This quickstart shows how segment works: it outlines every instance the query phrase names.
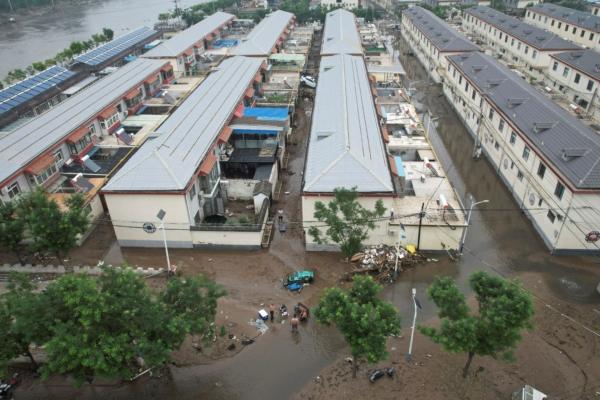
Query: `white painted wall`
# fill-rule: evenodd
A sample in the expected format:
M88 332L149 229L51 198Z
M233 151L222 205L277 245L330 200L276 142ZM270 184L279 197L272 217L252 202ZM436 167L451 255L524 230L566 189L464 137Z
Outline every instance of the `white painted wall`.
M536 12L529 7L526 12L524 21L554 33L565 39L589 48L600 49L600 33L591 31L577 26L575 26L568 22L550 17Z
M547 245L552 251L559 252L598 251L597 243L585 243L585 235L600 226L600 216L592 209L600 206L600 192L589 194L574 193L569 190L565 182L539 154L526 142L525 137L510 125L509 121L496 110L490 119L490 105L485 101L481 105L481 96L475 89L475 100L472 96L474 88L470 85L465 92L465 79L456 69L451 67L448 74L449 78L444 85L444 93L471 133L481 145L487 157L504 181L519 206L525 210L526 214ZM566 186L561 200L554 193L559 179ZM538 169L541 162L547 167L542 178L538 174ZM499 130L501 118L505 120L503 130ZM529 155L525 158L524 153L525 147L529 148ZM510 138L513 131L516 135L513 143ZM555 218L550 218L549 210Z

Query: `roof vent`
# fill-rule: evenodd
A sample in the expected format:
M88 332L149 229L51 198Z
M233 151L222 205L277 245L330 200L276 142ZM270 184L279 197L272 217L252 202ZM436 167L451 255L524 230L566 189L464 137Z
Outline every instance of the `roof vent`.
M530 35L532 32L532 30L528 29L527 29L522 32L526 35Z
M445 38L442 39L443 43L448 43L450 40L451 39Z
M536 40L537 40L541 42L545 40L545 36L543 36L539 35L541 36L536 36Z
M539 133L549 129L551 129L557 125L557 121L552 121L548 122L534 122L533 124L533 128L535 133Z
M569 13L563 13L562 15L563 17L567 17L571 14Z
M498 20L502 23L506 22L506 19L505 18L501 18Z
M469 56L470 55L463 53L459 55L459 58L464 61L465 60L469 58Z
M486 66L482 65L475 65L471 67L474 72L479 72L486 68Z
M513 108L524 103L527 100L524 98L509 98L508 100L508 104L509 108Z
M494 87L499 85L505 81L505 79L489 79L487 82L489 88Z
M567 161L571 159L581 157L585 155L587 151L587 149L579 148L566 148L562 150L562 156L563 160Z
M594 68L596 72L600 72L600 64L595 64L595 67Z
M325 131L327 132L317 132L317 141L319 141L327 138L333 135L333 132L329 131Z
M582 53L574 52L572 53L570 53L571 60L572 59L577 59L581 57L582 55Z
M326 72L334 68L332 67L334 66L327 66L325 67L324 68L324 72Z
M512 23L514 24L510 24L510 27L514 29L518 27L519 25L520 24Z

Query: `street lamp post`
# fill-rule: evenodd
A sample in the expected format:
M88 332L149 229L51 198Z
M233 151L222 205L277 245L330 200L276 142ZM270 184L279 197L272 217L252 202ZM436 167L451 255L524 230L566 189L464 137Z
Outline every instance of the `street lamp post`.
M471 204L467 215L467 219L465 228L461 237L461 239L459 245L459 254L461 254L462 255L466 238L467 232L469 226L472 213L473 210L475 206L486 203L489 203L489 200L483 200L478 202L474 202L474 199L471 195Z
M414 312L412 325L411 330L411 335L410 337L408 353L407 352L406 357L407 363L411 361L414 336L414 334L416 325L417 313L419 308L421 308L420 304L416 298L416 288L412 288L412 298L414 306Z
M171 266L169 254L168 249L166 231L164 222L164 218L166 214L166 212L162 209L160 209L157 215L157 217L161 222L159 229L162 229L163 234L163 238L166 256L167 264L167 271L169 277L171 274Z

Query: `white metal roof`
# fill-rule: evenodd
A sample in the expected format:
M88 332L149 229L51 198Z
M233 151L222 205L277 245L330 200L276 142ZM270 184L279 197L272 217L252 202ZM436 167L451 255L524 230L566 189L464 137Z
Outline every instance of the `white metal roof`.
M156 58L170 58L178 56L187 50L196 43L204 39L209 34L235 18L234 15L223 12L217 12L179 33L146 53L141 57Z
M322 57L314 107L312 124L304 177L304 192L330 193L338 187L355 188L360 192L394 192L386 152L381 133L365 65L361 56L343 55Z
M4 181L53 146L63 140L72 132L80 127L107 107L113 104L135 86L140 84L151 75L159 70L167 62L159 60L138 59L120 68L115 72L101 79L25 124L10 132L0 138L0 181Z
M166 191L182 191L197 171L200 164L241 100L246 90L261 67L262 59L242 57L233 57L223 61L215 72L211 73L200 85L157 130L156 138L148 140L107 184L102 191L109 192Z
M233 48L231 52L232 55L247 56L261 56L268 57L279 38L294 16L294 14L285 11L279 10L268 15L258 24L238 46Z
M344 9L337 9L337 10L327 13L326 18L321 51L321 55L350 54L359 55L363 55L363 50L360 36L358 31L354 14Z

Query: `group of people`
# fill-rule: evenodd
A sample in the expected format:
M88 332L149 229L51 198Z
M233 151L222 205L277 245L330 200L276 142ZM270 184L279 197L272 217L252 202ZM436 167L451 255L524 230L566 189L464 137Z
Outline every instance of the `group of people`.
M298 332L298 328L300 320L305 320L308 316L306 310L300 310L296 305L294 313L290 321L291 328L292 332ZM281 318L286 319L289 315L287 308L283 303L279 309ZM276 307L272 302L269 307L270 322L274 322Z

